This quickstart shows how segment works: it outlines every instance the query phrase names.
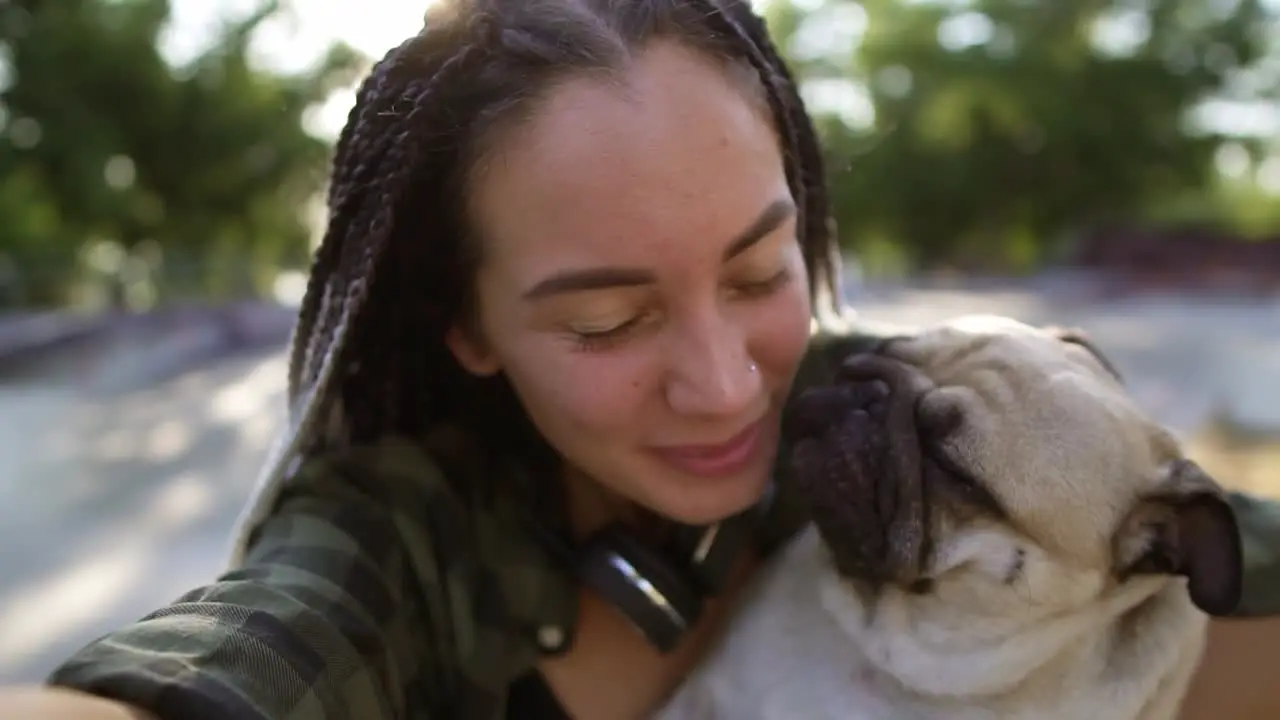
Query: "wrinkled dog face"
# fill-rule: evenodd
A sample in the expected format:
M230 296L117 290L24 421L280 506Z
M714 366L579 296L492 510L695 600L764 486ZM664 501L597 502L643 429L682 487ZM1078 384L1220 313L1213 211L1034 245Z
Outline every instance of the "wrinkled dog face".
M1231 611L1240 593L1240 545L1234 517L1217 485L1181 454L1176 441L1135 406L1111 365L1080 336L1027 326L1004 318L970 316L894 342L847 362L838 385L809 391L798 399L786 424L792 450L788 471L812 504L815 521L839 573L872 604L892 597L894 602L941 603L963 615L1024 622L1090 603L1153 575L1186 577L1194 603L1213 615Z

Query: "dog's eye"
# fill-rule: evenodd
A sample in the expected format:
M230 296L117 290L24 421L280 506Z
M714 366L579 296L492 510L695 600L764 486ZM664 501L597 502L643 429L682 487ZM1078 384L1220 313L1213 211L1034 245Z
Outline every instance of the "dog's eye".
M929 445L923 449L923 454L938 466L938 470L947 476L947 480L955 484L968 487L978 486L979 485L969 472L960 467L946 452L944 448L937 445Z
M940 444L923 444L922 453L928 462L924 463L925 472L937 474L929 480L931 486L944 489L957 499L998 517L1007 517L1006 511L992 493L971 473L959 465Z

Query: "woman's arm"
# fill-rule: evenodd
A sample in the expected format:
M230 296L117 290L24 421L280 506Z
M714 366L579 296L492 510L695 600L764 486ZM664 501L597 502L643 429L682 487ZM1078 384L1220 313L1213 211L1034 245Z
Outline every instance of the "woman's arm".
M155 720L154 716L117 702L75 691L53 688L38 688L13 688L0 690L0 717L36 720Z
M165 720L213 718L315 720L433 717L446 706L451 650L441 644L452 634L432 631L432 623L443 622L440 568L435 565L440 506L421 475L434 467L427 461L402 463L406 472L374 472L368 466L313 463L291 481L276 512L262 527L244 565L132 625L90 644L51 674L49 685L115 700ZM57 718L59 709L84 704L75 717L113 717L126 710L80 696L47 694L0 697L0 703L21 703L49 711L15 712L0 704L0 717Z

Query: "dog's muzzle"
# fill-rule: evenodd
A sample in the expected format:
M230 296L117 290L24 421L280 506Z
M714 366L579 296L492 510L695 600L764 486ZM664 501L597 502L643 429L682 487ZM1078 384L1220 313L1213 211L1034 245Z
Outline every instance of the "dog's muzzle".
M917 368L876 353L854 356L843 368L837 384L810 389L796 398L783 425L789 456L784 467L785 481L793 484L810 507L816 527L830 549L838 572L851 579L913 587L920 581L930 549L928 492L922 441L917 427L915 407L922 389L932 385Z

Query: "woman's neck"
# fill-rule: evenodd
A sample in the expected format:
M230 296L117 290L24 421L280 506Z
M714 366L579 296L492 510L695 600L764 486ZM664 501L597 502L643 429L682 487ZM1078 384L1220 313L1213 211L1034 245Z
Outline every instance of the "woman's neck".
M663 524L658 516L614 492L576 469L569 469L564 472L565 494L570 526L576 538L584 538L612 523L622 523L645 539L659 540Z

